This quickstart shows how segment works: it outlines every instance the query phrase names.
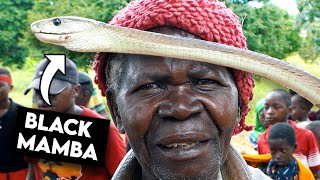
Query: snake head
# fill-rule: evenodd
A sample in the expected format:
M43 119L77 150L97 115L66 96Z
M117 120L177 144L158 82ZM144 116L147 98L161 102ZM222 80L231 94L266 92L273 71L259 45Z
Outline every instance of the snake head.
M84 31L89 28L92 28L92 25L94 25L97 23L93 20L91 20L84 18L73 16L63 16L59 17L55 17L53 18L40 20L33 23L32 23L30 27L32 32L34 33L55 34L59 35L64 34L71 34L80 32Z
M46 43L59 44L64 44L71 41L76 38L80 38L78 37L81 36L81 33L89 30L94 28L94 25L95 27L97 23L98 22L93 20L79 17L71 16L63 16L59 17L52 17L54 18L40 20L33 23L30 25L31 30L39 40Z

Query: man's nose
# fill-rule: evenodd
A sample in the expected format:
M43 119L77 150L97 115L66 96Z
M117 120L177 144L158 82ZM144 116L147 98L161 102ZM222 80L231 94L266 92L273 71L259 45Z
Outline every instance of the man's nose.
M159 112L160 117L165 118L173 118L179 120L185 120L192 116L198 114L203 110L203 106L199 99L195 97L194 92L188 87L182 86L184 87L180 87L173 91L170 91L167 99L160 105Z

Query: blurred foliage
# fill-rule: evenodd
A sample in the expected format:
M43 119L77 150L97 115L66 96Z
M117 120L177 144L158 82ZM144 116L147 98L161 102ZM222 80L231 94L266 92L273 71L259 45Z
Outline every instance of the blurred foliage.
M49 0L36 0L32 8L28 13L28 18L23 22L26 24L30 24L37 20L59 16L79 16L93 19L101 21L109 21L116 12L127 4L128 0L78 0L80 1L64 0L57 1ZM84 53L72 52L62 47L43 43L36 39L30 30L23 32L24 38L19 44L23 47L29 47L29 58L34 59L40 60L45 58L43 54L52 54L56 53L60 54L62 53L67 55L67 57L75 61L79 67L87 69L90 65L90 63L93 59L94 53Z
M31 9L32 5L32 0L14 0L16 1L8 0L1 0L0 3L0 45L1 43L0 50L1 54L0 55L0 61L2 65L13 65L19 68L23 66L25 58L27 54L28 48L22 47L17 44L20 38L22 38L22 33L28 29L28 25L22 22L27 18L27 10Z
M318 63L320 60L320 5L320 1L318 0L315 1L311 0L297 0L297 2L298 8L300 12L297 18L297 24L302 30L303 28L304 36L305 36L303 42L301 49L299 51L300 56L305 59L306 62L314 63Z
M299 12L300 12L298 15L297 21L302 25L306 23L317 21L319 21L320 15L320 1L318 0L296 0Z
M244 33L247 38L248 49L258 52L264 53L276 58L283 59L288 56L292 53L298 50L301 44L301 38L299 35L300 31L294 25L294 21L293 17L289 16L286 11L265 1L263 6L261 8L257 8L251 7L247 4L232 3L228 6L239 16L240 21L242 21Z

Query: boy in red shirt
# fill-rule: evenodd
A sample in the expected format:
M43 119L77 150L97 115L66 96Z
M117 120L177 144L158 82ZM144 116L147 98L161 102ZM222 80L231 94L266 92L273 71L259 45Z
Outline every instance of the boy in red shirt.
M264 133L259 136L258 143L258 150L259 154L265 154L270 153L268 142L268 138L269 132L273 124L280 122L288 123L293 126L296 134L297 140L297 148L295 151L295 155L304 165L312 170L314 174L320 177L320 156L318 148L316 139L312 132L308 130L304 129L298 128L292 120L288 120L287 116L289 112L289 108L291 105L291 100L290 96L288 92L282 89L277 89L279 90L274 90L268 93L266 97L265 108L265 116L266 120L270 122L270 126L268 128Z

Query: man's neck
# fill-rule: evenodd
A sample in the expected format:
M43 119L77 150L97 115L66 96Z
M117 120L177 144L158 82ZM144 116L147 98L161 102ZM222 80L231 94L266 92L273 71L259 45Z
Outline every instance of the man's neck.
M306 116L298 120L295 121L299 122L309 121L311 120L307 117L309 116Z
M74 105L70 107L70 109L65 113L77 115L81 115L83 111L84 110L80 107L74 104Z

